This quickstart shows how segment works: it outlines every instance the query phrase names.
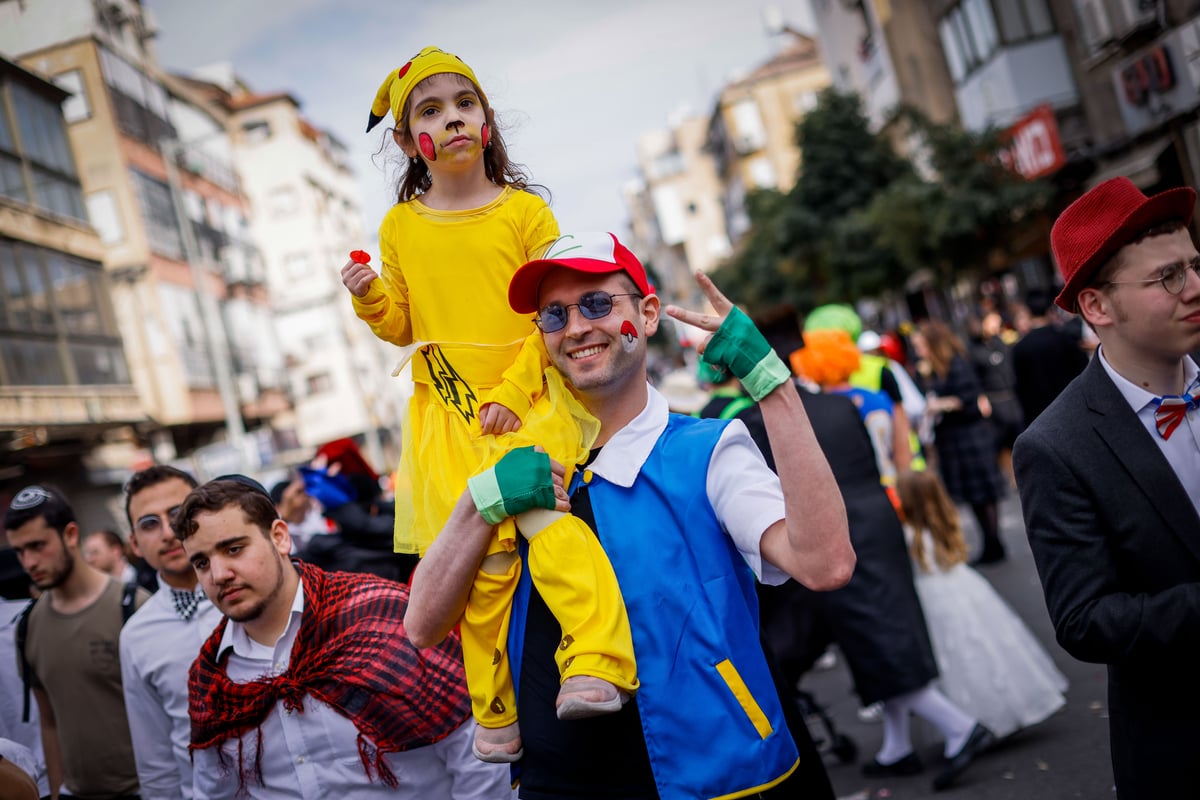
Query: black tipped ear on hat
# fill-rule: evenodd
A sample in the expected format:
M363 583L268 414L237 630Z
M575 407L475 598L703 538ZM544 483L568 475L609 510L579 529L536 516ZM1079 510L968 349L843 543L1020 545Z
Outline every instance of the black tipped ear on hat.
M370 113L369 120L366 131L368 133L383 120L384 116L373 113Z

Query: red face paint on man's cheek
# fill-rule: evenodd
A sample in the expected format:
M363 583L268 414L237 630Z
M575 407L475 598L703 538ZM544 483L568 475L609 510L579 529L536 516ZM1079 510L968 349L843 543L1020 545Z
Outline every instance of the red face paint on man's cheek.
M631 352L636 349L638 337L638 332L630 320L624 320L620 328L620 332L623 349L627 352Z
M427 133L421 133L418 138L419 147L425 158L429 161L436 161L436 150L431 136Z

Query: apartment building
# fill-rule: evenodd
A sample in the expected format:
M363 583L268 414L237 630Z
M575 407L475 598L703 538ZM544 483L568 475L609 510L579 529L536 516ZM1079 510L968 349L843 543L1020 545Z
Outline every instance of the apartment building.
M184 79L225 109L235 163L247 196L258 212L252 222L254 237L261 249L274 322L288 370L294 407L294 427L300 447L310 450L325 442L347 436L364 440L368 457L380 469L387 469L398 459L397 433L408 395L404 383L390 377L397 357L395 347L376 338L356 316L339 275L351 249L371 249L363 227L357 187L344 144L303 115L299 99L284 91L257 93L237 77L229 65L217 65Z
M232 164L232 148L223 120L162 74L153 51L154 21L137 0L0 0L0 51L72 92L65 110L68 136L77 167L88 217L99 234L111 297L132 380L147 422L137 430L141 450L113 467L127 470L150 460L186 459L201 476L234 470L254 470L273 460L278 441L271 421L290 407L283 361L270 320L261 266L250 236L249 205Z
M101 473L104 454L132 436L132 427L146 422L131 380L102 264L105 247L87 219L77 165L68 142L62 107L69 94L55 84L0 57L0 500L33 480L48 480L80 489L80 502L88 505L89 470Z
M757 189L789 190L794 184L802 161L796 142L796 127L805 112L816 106L818 93L829 85L829 75L814 39L792 32L781 50L744 76L723 85L709 114L683 117L666 128L643 135L638 141L639 179L626 188L626 205L632 211L634 248L648 254L661 283L660 292L670 303L700 303L691 274L695 270L709 271L730 255L750 225L745 210L746 195Z

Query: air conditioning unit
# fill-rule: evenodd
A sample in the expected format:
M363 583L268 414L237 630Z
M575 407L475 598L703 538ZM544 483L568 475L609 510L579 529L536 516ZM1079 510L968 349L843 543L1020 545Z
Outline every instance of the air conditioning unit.
M140 17L138 21L138 37L144 41L155 37L159 34L159 30L156 18L150 9L143 6Z

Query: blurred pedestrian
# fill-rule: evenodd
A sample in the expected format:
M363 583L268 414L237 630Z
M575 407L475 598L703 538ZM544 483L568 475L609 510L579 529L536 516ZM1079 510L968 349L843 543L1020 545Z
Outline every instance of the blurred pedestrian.
M972 340L969 353L981 385L980 406L994 433L999 467L1005 478L1012 485L1011 450L1016 438L1024 428L1023 411L1015 390L1016 379L1012 361L1012 347L1003 336L1003 322L1000 313L993 311L986 314L980 322L977 335Z
M42 593L17 631L19 664L38 705L51 795L64 787L69 795L100 800L138 795L138 780L122 690L118 640L123 623L149 596L143 588L121 583L89 565L80 555L79 528L73 509L59 490L43 485L31 485L16 493L5 515L4 526L9 540L27 574Z
M24 770L34 777L39 796L49 796L50 792L40 726L36 705L27 705L31 699L26 685L19 671L11 667L20 662L17 650L16 629L18 621L32 603L35 590L27 573L22 568L15 552L0 534L0 665L9 665L0 669L0 739L7 739L29 752L33 766Z
M1080 313L1101 340L1096 357L1019 438L1013 456L1027 531L1059 642L1076 659L1108 665L1111 754L1119 799L1193 796L1200 785L1200 684L1195 680L1200 620L1200 370L1188 354L1200 348L1200 256L1189 232L1197 196L1191 188L1176 188L1147 198L1128 178L1114 178L1091 189L1063 212L1052 227L1051 244L1065 283L1056 304Z
M149 592L154 592L158 587L154 570L133 552L129 543L118 532L108 529L100 529L89 534L83 539L82 548L84 559L95 568L107 574L122 583L134 583L143 587Z
M169 465L155 465L132 474L125 487L125 507L131 530L130 545L157 571L160 587L128 622L119 637L123 692L136 763L142 800L190 800L193 796L193 767L189 751L190 733L187 685L188 669L221 617L221 612L208 600L183 549L170 527L170 521L196 483L190 474Z
M1027 294L1026 303L1030 313L1029 329L1013 347L1012 358L1016 393L1022 409L1024 425L1029 426L1088 364L1088 357L1081 345L1080 338L1070 333L1057 323L1053 310L1053 293L1042 289L1034 289Z
M456 635L434 648L418 650L407 638L402 621L409 595L406 586L382 579L326 570L289 559L290 545L287 523L278 517L266 489L245 476L224 476L190 492L172 523L208 597L226 617L202 646L188 677L195 798L379 798L475 800L512 797L507 767L479 762L471 753L474 730Z
M927 413L934 415L933 434L938 470L951 496L957 501L970 506L978 523L982 538L982 550L974 564L989 564L1005 560L1006 552L1000 538L997 502L1004 492L1003 481L998 470L994 437L982 414L979 403L981 388L975 372L967 360L965 344L943 323L932 320L922 320L910 338L919 360L918 375L927 393Z
M957 510L935 472L908 472L900 474L897 484L914 571L915 584L928 625L940 676L938 685L952 702L986 726L999 738L1042 721L1065 705L1066 679L1026 626L984 578L966 564L967 550Z

